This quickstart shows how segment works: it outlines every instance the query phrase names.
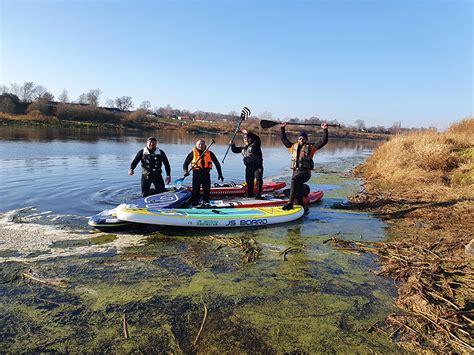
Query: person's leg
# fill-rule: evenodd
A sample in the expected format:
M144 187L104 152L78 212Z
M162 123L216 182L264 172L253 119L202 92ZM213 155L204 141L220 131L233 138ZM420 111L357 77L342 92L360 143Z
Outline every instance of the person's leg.
M304 191L304 183L308 181L311 177L311 173L308 171L303 171L302 173L301 171L297 179L296 190L296 191L295 195L297 204L302 205L302 207L304 203L303 199Z
M164 181L161 175L154 175L152 181L156 189L156 193L161 193L167 191L165 187Z
M246 165L246 175L247 193L247 197L254 197L254 166L253 164L250 164Z
M210 199L210 191L211 185L210 170L208 169L204 169L202 173L202 177L203 197L203 202L205 203L209 203Z
M288 203L284 206L283 207L284 210L288 210L293 208L294 203L296 196L297 198L297 193L302 194L302 187L304 183L304 182L308 181L310 177L310 173L307 171L294 171L293 174L291 182L290 194ZM300 201L297 203L302 202L302 197L300 197Z
M256 181L256 186L257 190L256 197L260 198L262 194L263 182L263 166L259 166L255 171L254 174Z
M198 170L194 170L193 172L192 191L192 195L191 200L192 206L196 206L199 204L200 198L200 186L201 184L200 179L200 175Z
M149 196L151 182L147 175L143 174L142 173L141 180L141 188L143 197L145 197Z

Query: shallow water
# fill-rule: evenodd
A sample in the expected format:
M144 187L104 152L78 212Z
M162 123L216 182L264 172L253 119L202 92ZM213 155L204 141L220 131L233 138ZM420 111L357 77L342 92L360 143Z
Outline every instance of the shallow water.
M15 133L16 139L3 132L0 147L2 163L2 213L0 219L0 310L0 337L4 351L159 352L249 351L268 352L392 352L398 349L384 335L368 332L369 327L393 311L395 291L390 281L376 276L370 271L378 266L372 256L340 253L324 241L335 235L343 239L384 240L385 224L369 215L335 208L344 204L347 196L359 190L359 183L348 177L347 171L367 157L374 145L362 142L327 145L316 158L317 166L310 183L312 189L323 189L326 195L321 202L312 206L302 219L289 224L251 230L189 230L176 228L136 233L107 234L94 232L87 226L85 217L137 196L139 192L139 179L126 176L128 165L135 152L142 147L141 138L100 136L94 138L70 132L60 141L50 132L44 137L41 132ZM267 139L264 144L266 178L289 180L288 153L278 142ZM160 137L160 145L174 162L171 169L180 172L180 165L196 137ZM243 169L239 155L229 155L224 166L224 175L229 179L241 179ZM222 137L213 150L220 159L226 149ZM204 306L207 314L202 330L197 338L204 316ZM124 317L129 337L124 336ZM249 254L257 259L247 262Z

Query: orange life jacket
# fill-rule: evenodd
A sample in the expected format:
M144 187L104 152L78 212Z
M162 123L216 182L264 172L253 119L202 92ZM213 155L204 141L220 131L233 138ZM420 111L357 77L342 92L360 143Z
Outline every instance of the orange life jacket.
M199 159L202 153L197 148L193 148L193 159L191 163L191 165L193 168L193 170L199 170L204 168L208 169L212 169L212 161L210 151L208 150L201 159Z
M306 143L301 147L299 157L297 155L299 143L294 143L290 149L292 156L291 164L290 168L294 170L314 170L314 163L313 159L316 149L314 145Z

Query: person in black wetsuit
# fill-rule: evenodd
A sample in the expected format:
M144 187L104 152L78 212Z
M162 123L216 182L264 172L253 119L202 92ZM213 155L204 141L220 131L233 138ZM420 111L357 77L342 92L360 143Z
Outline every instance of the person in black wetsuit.
M287 139L285 130L286 122L281 124L281 139L286 148L291 148L292 159L291 162L291 168L293 171L291 182L290 194L288 204L287 204L281 208L285 210L289 210L293 208L295 197L298 204L303 205L303 199L304 183L310 179L311 175L311 171L314 167L313 156L319 150L328 142L328 126L326 122L321 125L323 129L323 137L318 143L309 143L306 132L303 131L299 133L296 143L293 143Z
M189 176L188 167L190 163L193 171L192 192L191 202L193 207L199 205L201 185L203 190L203 204L209 204L211 182L210 171L212 168L212 164L214 163L217 171L219 180L224 181L224 177L223 177L220 164L215 155L215 154L208 150L204 153L206 149L206 145L204 140L201 139L196 142L196 145L186 158L183 164L183 168L184 176Z
M255 196L256 199L263 199L262 195L263 179L263 158L261 148L261 141L259 136L244 129L242 131L243 135L244 145L243 147L238 147L230 141L232 153L242 153L243 157L243 161L246 168L246 173L245 173L247 188L247 197L254 197L254 180L256 180L256 184L257 192Z
M131 163L128 175L134 175L134 170L140 161L142 166L141 187L143 197L149 196L151 184L154 185L156 193L166 192L165 185L162 176L162 164L164 165L166 172L166 184L169 184L171 180L171 170L169 162L165 152L157 147L157 141L155 137L149 137L146 144L146 147L137 152L135 157Z

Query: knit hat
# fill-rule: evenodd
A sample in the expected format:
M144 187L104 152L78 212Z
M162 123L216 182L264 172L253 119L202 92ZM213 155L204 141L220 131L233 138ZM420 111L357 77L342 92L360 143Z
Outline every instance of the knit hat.
M146 140L149 141L155 141L156 142L157 141L155 137L150 137Z
M305 131L301 131L298 135L298 138L302 137L306 140L308 140L308 137L306 132Z

